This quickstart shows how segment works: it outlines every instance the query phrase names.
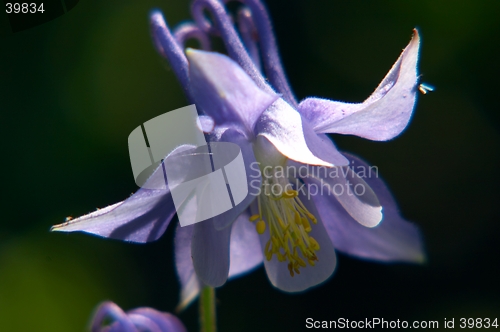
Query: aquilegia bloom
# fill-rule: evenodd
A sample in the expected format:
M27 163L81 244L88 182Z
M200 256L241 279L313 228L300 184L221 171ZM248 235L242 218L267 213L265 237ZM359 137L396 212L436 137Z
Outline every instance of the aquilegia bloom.
M351 104L310 97L298 103L292 93L281 66L267 13L258 0L244 0L245 7L237 14L238 34L222 3L216 0L195 0L191 8L195 23L183 24L172 34L158 10L151 13L152 32L158 52L168 59L188 98L205 115L200 122L208 119L216 125L209 132L211 142L233 142L240 147L245 161L250 194L233 209L211 219L185 227L177 227L175 245L177 270L182 283L181 304L186 304L199 293L200 283L219 287L230 277L247 272L263 262L271 284L283 290L293 292L305 290L324 281L333 273L336 264L335 249L354 256L383 261L421 262L424 256L418 228L400 217L394 200L384 184L366 163L356 157L339 152L325 133L349 134L380 141L392 139L403 131L410 119L416 98L419 37L416 29L411 41L374 93L361 104ZM54 227L58 231L84 231L106 237L136 242L146 242L159 239L175 213L170 191L141 188L136 194L124 201ZM210 51L209 35L221 36L229 56ZM203 50L184 50L184 43L189 37L198 39ZM204 9L211 13L213 25L204 15ZM190 149L187 145L178 149Z
M91 323L91 332L138 332L142 331L159 332L186 332L186 329L179 319L170 313L160 312L151 308L138 308L124 312L119 306L112 302L107 301L100 304L95 313Z

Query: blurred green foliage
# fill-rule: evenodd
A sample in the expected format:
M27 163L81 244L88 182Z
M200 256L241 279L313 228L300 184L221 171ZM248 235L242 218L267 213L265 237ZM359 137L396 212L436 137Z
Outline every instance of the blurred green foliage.
M250 331L303 330L306 317L321 319L380 317L387 319L435 319L467 317L494 317L500 307L498 234L500 230L498 203L500 148L498 98L500 15L500 1L358 1L267 1L285 67L297 97L317 96L346 101L362 101L378 84L408 42L413 28L418 27L422 37L420 69L423 81L437 87L434 93L419 97L414 118L402 136L390 142L370 142L353 137L334 136L338 147L363 157L378 168L398 200L404 216L420 225L427 243L428 263L422 266L373 264L340 255L338 271L327 284L303 294L291 295L272 289L262 268L248 276L232 281L218 291L220 331ZM51 225L121 200L136 190L128 158L127 136L136 126L157 115L187 105L169 65L158 56L152 47L147 18L150 8L161 7L171 26L189 18L188 1L111 1L81 0L74 9L52 22L19 33L1 36L0 81L3 197L0 227L0 323L2 331L84 331L93 309L100 301L111 299L126 309L148 305L161 310L174 311L179 290L173 265L172 228L156 244L136 245L116 242L80 234L49 234ZM196 304L179 315L191 331L197 329Z

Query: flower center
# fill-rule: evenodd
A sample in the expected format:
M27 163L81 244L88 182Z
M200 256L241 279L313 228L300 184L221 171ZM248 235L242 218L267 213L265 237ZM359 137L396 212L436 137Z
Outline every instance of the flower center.
M268 171L263 180L261 192L258 198L258 214L251 216L250 221L255 222L257 232L262 235L268 228L270 237L265 246L264 255L269 262L274 254L280 262L284 262L288 261L288 269L292 278L295 273L300 274L300 268L306 267L307 263L313 267L318 259L316 253L320 248L318 242L309 234L312 230L311 223L316 224L317 220L307 209L301 201L296 190L293 190L291 185L287 178L283 176L275 176L278 174L273 170L270 177Z
M309 234L312 230L311 223L316 225L317 219L306 208L298 196L298 191L293 188L284 169L288 159L278 151L266 138L258 136L254 144L254 152L260 168L262 177L262 184L260 193L258 197L258 213L249 218L250 222L255 222L256 231L262 236L268 229L270 237L265 246L264 255L269 262L275 254L279 262L288 262L288 269L292 278L295 274L300 274L300 269L308 265L313 266L318 259L316 253L320 248L318 242Z

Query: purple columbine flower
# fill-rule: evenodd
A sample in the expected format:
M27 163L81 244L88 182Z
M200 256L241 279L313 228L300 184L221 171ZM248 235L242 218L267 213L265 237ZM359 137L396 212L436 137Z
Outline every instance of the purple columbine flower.
M400 134L409 122L414 107L418 82L417 71L419 36L415 29L412 39L387 75L369 98L362 103L354 104L309 97L298 103L285 77L277 51L268 16L263 5L258 0L243 0L245 6L236 17L239 35L222 2L215 0L195 0L191 6L195 23L185 23L172 33L158 10L151 13L151 25L155 44L160 54L168 59L187 96L216 125L210 133L211 142L230 142L239 145L244 157L250 193L238 206L220 215L192 226L177 227L175 240L176 266L182 284L181 305L186 305L199 294L200 285L221 286L227 279L249 271L264 262L268 277L274 286L289 292L302 291L323 282L332 275L336 264L335 249L353 256L382 261L422 262L424 258L422 242L417 227L401 218L393 197L376 173L370 173L371 167L359 158L338 151L326 133L349 134L379 141L389 140ZM135 242L153 241L161 237L176 211L169 191L141 188L137 193L124 201L54 227L58 231L83 231L106 237ZM225 44L228 56L210 51L210 35L220 36ZM184 49L185 41L190 38L198 39L203 50ZM204 10L211 14L212 21L205 19Z
M137 332L141 331L158 332L186 332L187 330L179 319L170 313L161 312L151 308L144 307L131 310L124 312L119 306L112 302L107 301L100 304L95 313L91 323L91 332Z

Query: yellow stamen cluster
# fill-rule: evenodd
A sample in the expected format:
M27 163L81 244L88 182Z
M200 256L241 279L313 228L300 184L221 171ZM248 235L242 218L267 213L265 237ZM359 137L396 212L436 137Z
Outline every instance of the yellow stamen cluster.
M288 269L292 278L295 273L300 274L300 268L306 267L307 263L313 267L318 259L316 253L320 248L318 242L308 234L312 231L311 223L316 224L317 220L307 209L298 197L298 192L290 189L284 189L291 185L281 177L281 179L273 178L271 182L283 189L280 195L276 195L271 192L262 191L258 198L258 205L259 213L254 215L248 219L252 222L258 221L255 223L256 229L259 234L264 234L267 228L269 229L270 237L269 241L265 244L264 255L269 262L274 254L280 262L288 261Z

